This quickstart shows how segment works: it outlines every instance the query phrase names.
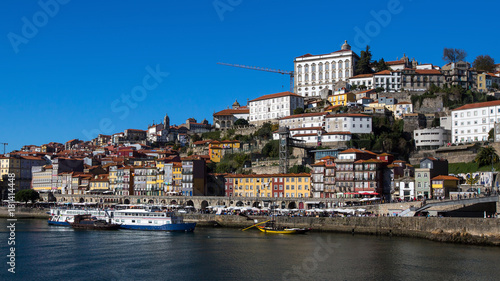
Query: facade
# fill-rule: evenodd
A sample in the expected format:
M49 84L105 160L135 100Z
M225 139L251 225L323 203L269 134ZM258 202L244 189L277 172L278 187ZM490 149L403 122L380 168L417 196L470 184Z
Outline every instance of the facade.
M250 124L261 125L264 123L269 122L275 123L280 118L292 115L295 108L304 108L304 100L302 96L289 92L284 92L262 96L256 99L249 101L249 108Z
M446 129L442 127L437 127L435 128L429 128L414 130L413 136L414 134L415 145L417 150L429 150L436 149L442 146L444 146L451 142L451 131Z
M457 108L452 111L452 143L463 143L481 141L487 141L489 132L495 125L495 123L500 123L500 101L493 101L469 104Z
M414 113L413 112L413 104L410 102L399 102L395 105L394 109L393 114L396 119L402 119L404 114Z
M350 149L339 152L338 157L335 161L336 169L336 180L334 192L341 197L351 194L362 192L368 194L377 194L383 192L382 179L382 167L383 161L376 159L377 155L373 152L351 148Z
M436 198L448 198L450 192L453 192L458 190L458 185L459 179L453 176L443 175L439 175L441 176L433 177L432 180L432 185L433 197Z
M356 98L354 93L350 92L343 92L328 96L328 101L334 106L338 105L342 106L346 106L350 103L356 102Z
M496 75L493 73L478 73L477 76L477 81L476 86L477 84L477 90L480 92L488 92L493 89L493 84L497 84L497 87L500 86L500 77Z
M418 199L425 198L432 198L431 179L437 176L442 175L448 175L448 161L443 159L439 159L428 157L420 161L420 167L415 169L415 175L416 195Z
M181 191L183 196L202 196L206 194L206 177L207 175L205 161L201 159L194 157L187 157L181 159L182 165L182 187Z
M470 63L461 61L454 63L449 63L442 67L442 72L445 78L445 83L449 86L459 86L466 89L472 89L475 85L475 75L471 68Z
M327 133L340 132L348 132L358 134L370 134L372 131L372 116L363 114L357 114L345 113L341 114L327 115L325 117L325 129Z
M212 162L219 163L222 159L226 151L228 151L231 153L238 151L239 151L240 147L240 142L236 140L226 140L224 141L214 141L210 142L209 147L209 153L210 159Z
M213 123L216 129L222 129L231 128L234 124L235 120L242 119L249 121L249 108L246 106L241 106L236 100L233 104L231 109L226 109L213 114Z
M328 54L316 55L308 54L295 58L294 63L295 82L294 92L304 97L310 97L319 96L322 89L334 89L335 83L342 81L347 81L349 77L353 76L356 64L359 59L358 55L351 50L351 46L345 41L340 50Z
M270 174L248 175L230 175L226 176L225 191L226 196L235 197L264 197L281 198L285 197L298 198L309 198L310 196L311 185L310 180L311 175L306 173L300 174Z
M413 91L424 91L430 88L431 85L433 84L441 88L445 83L445 77L441 71L434 69L405 69L401 71L402 83L401 88L402 90Z

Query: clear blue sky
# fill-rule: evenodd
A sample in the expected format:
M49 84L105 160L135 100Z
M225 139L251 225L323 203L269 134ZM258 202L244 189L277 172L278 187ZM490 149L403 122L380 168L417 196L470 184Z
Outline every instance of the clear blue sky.
M394 60L405 53L423 63L444 64L441 58L443 47L464 48L468 53L467 60L472 62L477 55L488 54L500 62L499 35L495 30L497 14L500 4L496 1L396 1L274 1L244 0L170 1L59 1L68 3L48 6L48 13L35 1L0 1L0 51L2 55L0 82L0 142L9 142L8 151L17 149L26 144L40 145L52 141L63 142L75 138L87 140L98 132L113 133L129 128L145 129L154 120L159 122L167 112L173 124L180 124L190 117L212 121L212 114L229 106L237 99L242 103L262 95L288 90L289 78L285 75L221 66L217 61L292 70L294 57L308 53L319 54L337 51L346 39L357 53L369 41L374 59ZM161 83L147 78L147 93L140 92L149 65L153 70L158 66L165 77L159 76ZM135 93L138 100L126 103L120 98ZM374 14L383 15L379 24ZM364 36L357 35L357 29L364 31Z

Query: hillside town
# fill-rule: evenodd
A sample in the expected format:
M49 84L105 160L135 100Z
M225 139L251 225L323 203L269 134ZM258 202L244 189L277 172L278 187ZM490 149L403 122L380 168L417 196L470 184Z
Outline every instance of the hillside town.
M493 148L489 165L498 161L496 142L500 142L500 64L494 64L485 71L463 59L448 62L442 66L419 62L405 54L395 60L371 61L369 47L358 56L346 40L337 51L318 55L307 54L294 58L293 89L284 92L259 94L248 98L245 104L236 101L232 105L215 104L211 123L206 119L199 121L189 116L183 124L171 124L168 114L158 113L163 121L107 135L99 135L90 140L71 139L64 143L51 142L43 145L26 145L17 151L5 152L0 158L0 169L2 196L6 197L9 175L14 175L16 190L32 189L40 193L77 195L162 196L208 196L286 198L363 198L368 201L406 201L449 198L453 195L474 196L498 192L499 180L495 170L450 174L449 163L473 163L483 149Z

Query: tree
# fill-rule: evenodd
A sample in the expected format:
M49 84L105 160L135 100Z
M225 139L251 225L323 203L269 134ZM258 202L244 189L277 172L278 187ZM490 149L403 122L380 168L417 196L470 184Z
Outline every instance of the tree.
M373 71L370 65L371 65L371 61L372 55L370 51L370 47L367 45L365 51L361 51L360 56L360 58L357 63L356 70L356 74L368 74L373 73Z
M275 158L279 156L279 141L277 140L273 140L269 142L263 147L263 148L261 152L262 154L263 155L267 157Z
M448 48L444 48L443 52L443 56L442 59L446 62L450 63L454 62L453 63L464 60L467 56L467 52L466 51L462 49Z
M261 139L267 139L265 140L272 138L273 126L272 124L268 122L269 123L265 123L255 132L255 136L259 137Z
M201 139L201 137L197 134L196 133L191 136L191 141L193 142L200 141Z
M300 173L308 173L312 170L311 169L305 166L301 165L295 165L291 167L288 172L291 173L297 174Z
M496 163L499 161L499 157L495 150L492 146L488 146L486 147L482 147L476 156L475 160L474 160L480 167L483 166L491 165L492 163Z
M375 64L375 72L378 72L386 70L390 70L390 67L386 64L384 59L382 58L377 62Z
M304 113L304 109L300 107L296 108L293 112L293 114L300 114Z
M488 135L488 140L494 141L494 132L495 134L494 129L493 127L489 132Z
M495 68L495 62L493 58L492 58L488 55L480 55L478 56L477 56L473 63L473 67L477 69L475 70L481 71L485 71L489 72L494 70Z
M353 91L355 91L357 89L358 85L351 85L351 86L350 90Z
M31 189L26 189L28 190L22 190L17 192L15 196L15 200L21 202L25 202L26 204L29 200L30 201L33 203L40 198L39 195L40 194L36 191Z
M248 126L249 124L249 122L245 119L241 118L239 119L234 122L234 126Z
M496 83L492 83L492 88L499 89L500 89L498 84Z

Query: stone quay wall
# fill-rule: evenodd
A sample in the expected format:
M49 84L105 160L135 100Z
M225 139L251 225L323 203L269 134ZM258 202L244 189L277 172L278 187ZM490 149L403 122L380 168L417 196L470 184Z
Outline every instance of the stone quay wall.
M278 217L278 223L291 227L302 227L311 228L315 231L338 232L357 234L364 234L412 237L429 239L435 241L472 244L493 245L500 246L500 219L466 218L411 217ZM244 228L252 225L253 221L241 216L233 215L210 215L193 214L184 216L186 221L198 222L199 226L217 226L237 228ZM267 220L270 217L252 216L251 219L256 219L260 222Z

